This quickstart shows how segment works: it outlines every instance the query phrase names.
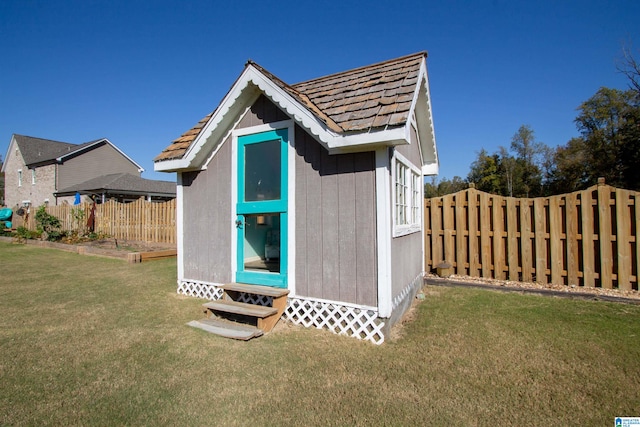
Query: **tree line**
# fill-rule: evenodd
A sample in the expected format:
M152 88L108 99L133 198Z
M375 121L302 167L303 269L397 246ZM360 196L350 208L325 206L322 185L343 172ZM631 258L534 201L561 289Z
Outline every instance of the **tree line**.
M607 184L621 188L640 191L640 66L627 51L623 51L625 57L618 69L629 79L629 88L625 90L602 87L591 97L580 105L575 122L579 135L565 144L553 148L537 140L531 126L522 124L511 139L509 147L501 146L496 152L490 153L483 148L478 153L465 180L457 175L451 180L433 178L425 184L425 197L435 197L465 189L472 183L480 190L499 195L517 197L535 197L566 193L584 189L596 183L599 177L604 177Z

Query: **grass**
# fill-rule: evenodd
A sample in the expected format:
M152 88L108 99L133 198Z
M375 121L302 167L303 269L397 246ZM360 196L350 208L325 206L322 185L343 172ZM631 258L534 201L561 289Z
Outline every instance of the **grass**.
M249 426L314 425L611 425L615 416L640 416L640 306L452 288L425 287L426 297L394 338L380 347L317 330L279 325L273 333L248 343L227 340L184 325L200 316L200 300L175 294L175 259L139 264L0 242L1 275L0 295L0 425L245 425Z

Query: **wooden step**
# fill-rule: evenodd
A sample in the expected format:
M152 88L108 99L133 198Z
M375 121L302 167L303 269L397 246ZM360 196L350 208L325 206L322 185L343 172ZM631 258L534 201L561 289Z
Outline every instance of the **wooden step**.
M231 291L248 293L267 296L276 298L284 296L289 294L289 290L284 288L268 287L270 286L253 285L241 283L229 283L219 287L226 291Z
M189 322L187 325L224 337L234 339L247 341L252 338L262 336L264 332L262 330L252 326L229 322L219 319L202 319Z
M203 304L203 306L206 310L226 312L227 313L231 313L259 318L264 318L278 313L277 308L238 302L230 300L215 300Z

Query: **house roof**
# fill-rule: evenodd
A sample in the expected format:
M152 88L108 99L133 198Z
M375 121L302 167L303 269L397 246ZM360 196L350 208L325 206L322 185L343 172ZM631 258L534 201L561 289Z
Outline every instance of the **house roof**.
M14 133L13 139L17 145L24 160L26 166L34 166L58 162L64 162L67 158L76 156L85 151L91 150L94 147L101 144L108 144L131 162L142 172L144 169L132 159L123 152L106 138L102 138L80 144L75 144L15 134Z
M168 181L151 180L125 173L119 173L100 176L78 184L62 189L55 194L58 196L72 195L78 192L82 194L93 193L97 194L108 193L172 196L176 196L176 183Z
M60 156L76 150L77 144L63 142L27 136L15 134L14 138L22 155L26 165L29 166L33 164L42 163L53 161Z
M422 125L421 143L423 150L432 151L429 162L437 164L428 83L426 72L426 51L415 54L291 85L284 82L254 62L248 61L244 70L218 107L172 143L155 158L155 169L167 171L199 168L206 158L206 150L201 149L211 138L219 140L228 130L233 121L231 112L241 114L246 106L255 100L259 94L264 94L304 128L317 137L326 148L333 153L371 149L380 145L396 145L409 143L409 119L413 111L422 115L426 125Z

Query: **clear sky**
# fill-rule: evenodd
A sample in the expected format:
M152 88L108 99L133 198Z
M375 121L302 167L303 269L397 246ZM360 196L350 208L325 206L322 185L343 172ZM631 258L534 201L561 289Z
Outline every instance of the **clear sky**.
M555 147L578 135L575 126L576 108L603 86L625 89L628 81L615 69L624 45L631 47L640 57L640 0L438 1L276 1L103 0L0 0L0 152L4 158L12 133L75 143L106 137L145 168L144 178L174 180L174 174L154 173L152 159L171 142L216 107L250 58L289 84L426 50L437 145L441 167L440 177L466 176L480 148L493 152L501 145L507 146L521 124L531 125L538 140Z

